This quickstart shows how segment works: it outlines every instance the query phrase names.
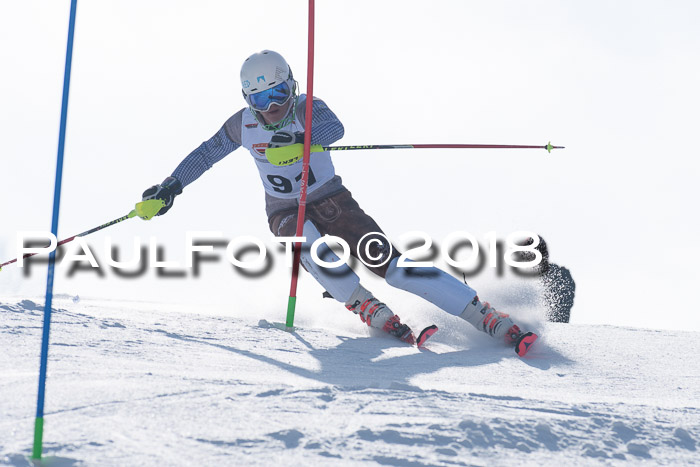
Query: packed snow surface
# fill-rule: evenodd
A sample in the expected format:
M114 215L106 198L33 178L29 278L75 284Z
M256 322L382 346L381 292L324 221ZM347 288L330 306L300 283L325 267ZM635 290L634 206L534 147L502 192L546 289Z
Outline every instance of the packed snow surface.
M290 333L259 324L267 311L257 310L246 317L175 311L164 305L67 300L58 300L52 321L43 449L49 465L170 465L396 465L400 466L649 464L684 465L700 463L700 333L564 324L539 324L539 344L526 359L450 316L436 322L441 328L424 352L368 330L361 323L340 329L305 325ZM31 300L0 302L0 463L29 466L35 412L43 307Z

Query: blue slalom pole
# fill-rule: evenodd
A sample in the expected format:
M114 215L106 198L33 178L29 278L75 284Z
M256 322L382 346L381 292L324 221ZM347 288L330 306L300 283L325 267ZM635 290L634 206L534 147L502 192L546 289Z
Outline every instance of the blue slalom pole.
M52 304L55 263L55 249L49 256L43 326L38 395L32 459L41 459L44 417L45 384L46 380ZM77 4L77 0L71 0L71 4L64 78L58 149L57 159L51 232L57 237L64 153L71 69L74 33Z

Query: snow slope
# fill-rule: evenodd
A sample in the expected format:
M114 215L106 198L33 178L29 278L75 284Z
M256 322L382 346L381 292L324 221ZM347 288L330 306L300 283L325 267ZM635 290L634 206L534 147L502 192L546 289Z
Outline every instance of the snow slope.
M181 312L156 304L58 300L52 328L46 408L45 455L54 458L52 465L433 465L661 465L700 464L700 333L557 324L541 324L542 339L529 358L519 359L513 351L489 340L456 318L444 317L428 351L421 351L384 336L371 334L361 323L342 330L308 326L291 333L257 325L263 313L245 318ZM30 300L0 303L0 463L26 466L32 441L43 308Z

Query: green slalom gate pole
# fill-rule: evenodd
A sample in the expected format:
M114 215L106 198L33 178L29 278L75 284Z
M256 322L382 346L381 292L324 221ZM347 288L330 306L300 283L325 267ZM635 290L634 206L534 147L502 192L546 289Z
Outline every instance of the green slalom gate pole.
M308 9L308 44L307 67L307 89L306 98L305 133L303 149L303 161L296 234L297 238L303 236L303 229L305 216L311 146L312 111L313 97L314 44L314 13L315 5L314 0L309 0ZM293 330L294 319L296 304L296 295L302 247L301 242L295 242L292 275L287 309L286 330Z
M135 209L128 214L86 231L67 238L57 242L57 247L70 242L79 237L83 237L91 234L126 220L137 216L145 220L151 219L166 204L161 200L154 199L145 201L136 204ZM0 272L4 266L17 262L19 257L0 264ZM23 254L22 260L41 253L39 252Z

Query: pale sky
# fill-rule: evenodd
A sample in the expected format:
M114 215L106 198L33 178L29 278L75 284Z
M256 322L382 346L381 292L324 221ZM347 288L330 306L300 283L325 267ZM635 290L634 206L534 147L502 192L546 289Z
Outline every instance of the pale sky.
M393 239L410 230L425 230L438 242L452 231L465 230L482 240L492 230L502 238L516 230L539 231L549 242L553 262L569 267L578 287L571 322L700 330L694 291L700 279L697 204L699 198L697 142L700 70L700 4L692 1L491 2L317 1L315 95L325 100L345 125L346 135L338 144L454 143L546 144L549 140L568 149L548 155L545 151L446 151L418 150L346 153L334 157L336 169L361 205ZM306 89L306 1L80 1L78 7L59 237L65 238L128 213L146 188L164 179L191 150L215 133L229 116L244 106L238 78L241 63L251 52L273 49L286 56L304 93ZM0 172L2 176L0 262L14 257L17 230L49 230L69 7L69 0L6 2L0 2ZM263 190L249 154L240 148L187 188L170 213L147 223L135 218L87 238L99 257L107 234L130 253L134 236L159 238L176 260L188 230L220 230L229 238L251 234L272 244L264 213ZM137 280L82 272L70 279L59 269L55 291L90 297L180 302L225 307L285 308L289 285L288 272L279 260L266 278L250 279L233 272L225 264L205 266L204 278L156 280L154 271ZM30 281L8 267L0 273L0 295L42 296L46 277L34 273ZM469 281L478 291L509 287L508 278L495 280L489 271ZM299 296L313 295L313 313L336 304L317 301L318 287L306 275ZM377 284L375 288L401 305L401 293Z

